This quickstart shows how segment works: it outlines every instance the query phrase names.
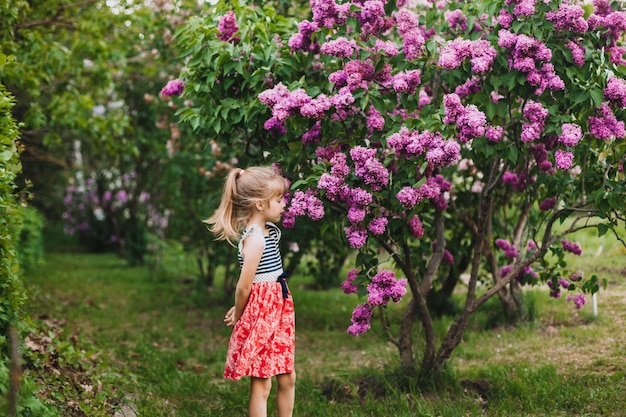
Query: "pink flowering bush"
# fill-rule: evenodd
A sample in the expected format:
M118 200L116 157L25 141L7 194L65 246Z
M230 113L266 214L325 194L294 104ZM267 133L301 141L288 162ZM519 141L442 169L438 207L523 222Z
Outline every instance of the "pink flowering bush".
M584 7L574 2L522 0L470 2L444 2L410 7L406 2L313 0L309 19L291 23L265 9L233 7L237 22L258 22L241 31L238 43L214 39L209 48L197 46L196 39L218 30L219 18L232 10L225 2L218 3L216 16L190 22L178 40L189 56L187 69L181 76L197 106L180 110L181 119L262 161L278 162L293 182L294 196L283 225L297 228L307 220L336 225L344 246L358 251L355 266L342 286L345 292L360 296L348 331L355 336L371 329L375 309L385 321L386 303L407 297L405 317L416 317L423 329L419 369L425 376L441 370L461 339L471 314L491 297L499 297L509 318L523 319L518 308L521 286L552 282L551 291L566 289L577 307L584 306L584 294L598 291L598 277L573 276L567 269L565 254L583 251L564 237L586 227L595 227L602 236L625 218L626 196L623 167L625 157L626 75L623 40L626 12L613 10L606 0ZM458 283L459 274L450 274L450 270L468 272L465 307L437 346L429 297ZM409 374L416 366L411 320L403 320L389 340L398 347L402 366ZM394 270L380 268L381 250L394 260ZM488 286L479 291L479 280Z

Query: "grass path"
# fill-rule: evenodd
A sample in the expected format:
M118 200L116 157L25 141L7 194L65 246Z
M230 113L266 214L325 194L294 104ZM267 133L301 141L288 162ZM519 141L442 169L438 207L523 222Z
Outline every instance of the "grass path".
M451 379L434 391L418 386L407 392L393 390L394 371L397 365L397 353L377 328L355 339L345 332L356 298L346 296L339 290L321 292L311 291L295 277L291 284L297 311L297 358L298 380L296 412L300 416L526 416L626 416L623 410L626 387L626 284L624 259L608 267L609 289L599 294L599 317L592 316L590 306L577 313L571 303L547 298L547 291L531 290L537 313L535 322L514 328L496 326L485 330L480 321L496 313L487 306L471 327L451 360ZM240 416L245 414L248 383L224 381L221 375L230 330L221 323L227 303L179 277L159 275L145 268L129 268L112 255L61 254L50 253L45 264L26 278L31 294L29 310L43 330L29 340L42 344L47 336L56 353L57 361L44 363L39 369L47 385L41 392L60 407L62 416L106 416L120 414L124 405L138 415L148 417ZM46 361L53 356L44 347ZM437 324L443 329L447 325L445 320Z

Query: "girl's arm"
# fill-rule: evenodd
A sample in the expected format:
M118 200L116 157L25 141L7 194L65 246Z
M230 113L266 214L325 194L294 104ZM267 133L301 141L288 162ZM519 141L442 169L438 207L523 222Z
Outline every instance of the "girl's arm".
M227 314L225 322L229 326L233 326L242 315L250 294L254 277L261 259L265 243L263 236L255 235L249 235L243 242L242 252L243 260L243 264L239 279L237 283L235 294L235 304L233 314L230 314L232 310Z

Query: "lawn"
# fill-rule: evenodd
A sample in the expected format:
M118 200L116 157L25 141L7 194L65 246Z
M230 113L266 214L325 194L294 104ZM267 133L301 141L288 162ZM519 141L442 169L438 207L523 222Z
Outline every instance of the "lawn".
M487 303L473 320L463 342L455 352L445 376L438 384L397 389L398 358L396 348L386 341L379 326L356 338L346 334L352 308L359 302L354 296L345 296L340 289L312 291L305 277L295 274L290 283L296 305L297 323L296 365L298 374L296 416L622 416L626 386L626 252L620 246L608 246L588 237L590 250L572 261L586 267L608 281L608 287L598 294L598 316L593 315L590 303L578 312L569 301L549 299L546 288L526 290L526 302L533 306L534 320L513 328L497 320L498 303ZM31 353L26 362L27 372L40 378L42 395L57 406L60 416L242 416L246 414L248 385L245 380L233 382L222 379L223 364L230 330L221 322L230 300L224 300L219 291L207 291L183 274L158 272L145 267L129 267L113 254L64 253L49 251L43 264L25 277L30 299L27 309L37 330L25 341ZM452 319L443 317L436 325L444 330Z

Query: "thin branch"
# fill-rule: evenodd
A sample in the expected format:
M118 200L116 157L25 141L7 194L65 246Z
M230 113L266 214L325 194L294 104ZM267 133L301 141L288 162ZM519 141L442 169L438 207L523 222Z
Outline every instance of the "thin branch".
M389 326L389 321L385 314L383 306L379 306L379 309L378 307L381 323L383 324L383 328L387 337L389 341L397 347L399 347L399 340L390 333L389 329L390 325Z

